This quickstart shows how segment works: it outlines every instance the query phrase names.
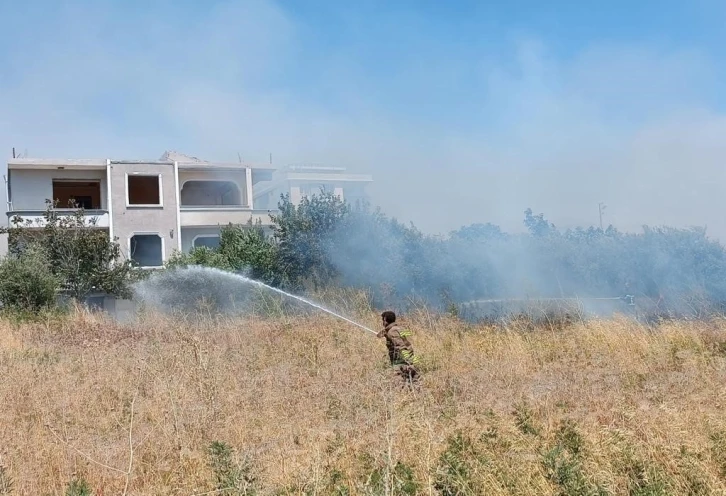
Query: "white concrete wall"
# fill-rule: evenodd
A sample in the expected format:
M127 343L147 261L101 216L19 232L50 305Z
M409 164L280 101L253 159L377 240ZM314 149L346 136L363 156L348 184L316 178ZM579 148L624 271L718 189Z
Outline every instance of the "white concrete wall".
M54 179L93 180L99 180L101 184L101 203L102 209L107 209L108 201L106 171L97 169L85 170L24 170L14 169L9 171L10 191L13 209L17 211L22 210L46 210L45 199L52 199L53 193L52 183Z
M2 212L2 217L0 217L0 226L5 227L9 226L9 219L7 215L7 207L6 186L5 180L0 183L0 212ZM8 236L5 234L0 234L0 257L3 257L7 255L8 247ZM7 178L7 170L5 164L0 164L0 181L3 177Z
M301 188L298 184L298 186L291 186L290 189L289 193L290 197L289 196L290 201L293 205L297 205L301 202L302 196Z

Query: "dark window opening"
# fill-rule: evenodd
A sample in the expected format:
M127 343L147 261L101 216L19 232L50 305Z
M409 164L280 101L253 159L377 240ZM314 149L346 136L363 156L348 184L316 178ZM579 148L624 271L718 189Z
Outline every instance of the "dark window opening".
M57 208L82 208L88 210L101 208L101 186L99 181L52 181L53 197L57 204Z
M137 263L142 267L158 267L163 265L162 242L161 238L157 235L153 234L141 235L137 234L131 238L130 255L130 259Z
M71 200L74 204L80 208L87 209L93 209L93 199L89 196L71 196Z
M160 205L160 180L159 176L152 176L130 175L128 178L128 201L129 205Z

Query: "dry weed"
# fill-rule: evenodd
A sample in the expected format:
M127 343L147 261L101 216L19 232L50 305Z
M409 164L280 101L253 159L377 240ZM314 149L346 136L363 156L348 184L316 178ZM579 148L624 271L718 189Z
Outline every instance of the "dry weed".
M0 324L0 475L13 480L13 494L64 494L71 480L83 479L95 494L421 494L719 494L726 492L725 322L672 322L653 328L618 318L539 330L477 327L420 311L411 322L416 350L422 357L423 381L419 390L403 390L387 366L384 343L355 328L326 317L282 320L180 319L145 314L132 326L122 326L97 315L78 311L70 318L54 318L42 323Z

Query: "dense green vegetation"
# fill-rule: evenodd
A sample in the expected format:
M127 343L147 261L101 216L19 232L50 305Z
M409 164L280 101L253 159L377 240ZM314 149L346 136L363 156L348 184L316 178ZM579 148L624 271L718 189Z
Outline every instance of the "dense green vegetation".
M297 289L334 285L366 289L376 299L400 303L418 301L438 307L474 299L513 297L615 297L627 294L651 298L673 308L719 304L726 299L726 250L717 242L709 239L702 228L680 229L665 227L644 227L641 233L623 233L611 226L603 230L593 227L561 231L540 214L527 210L524 217L525 233L510 234L491 224L476 224L460 228L444 237L426 235L412 225L406 225L366 205L348 205L331 195L322 194L305 200L296 207L284 196L280 203L280 213L273 217L272 236L265 237L261 226L229 226L224 229L219 249L199 248L175 258L169 265L203 264L239 271L274 285Z
M402 306L415 301L441 308L473 299L519 297L613 297L627 294L651 298L678 310L711 307L726 300L726 251L701 228L644 227L641 233L623 233L611 226L603 230L595 227L560 230L540 214L527 210L524 216L525 233L506 233L493 224L475 224L458 229L447 236L428 236L412 225L406 225L365 204L349 205L331 194L320 193L293 205L287 197L282 197L269 234L261 224L223 227L219 249L197 248L188 253L176 253L166 264L167 270L196 264L240 273L278 287L300 291L342 286L365 289L374 300ZM93 290L127 297L136 274L131 263L121 259L119 247L102 233L87 228L82 214L62 218L49 206L41 236L22 225L11 227L11 255L0 264L0 303L31 309L50 304L51 288L60 289L79 300Z

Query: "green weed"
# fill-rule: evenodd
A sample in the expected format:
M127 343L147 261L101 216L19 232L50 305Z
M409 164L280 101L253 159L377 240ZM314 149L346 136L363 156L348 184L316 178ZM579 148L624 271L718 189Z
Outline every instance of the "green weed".
M0 495L10 495L12 492L14 483L6 468L2 465L0 465Z
M516 404L513 414L515 418L515 424L522 433L528 435L539 435L539 429L535 426L533 413L525 403Z
M461 433L457 434L449 438L446 449L440 456L435 479L434 487L442 496L469 495L477 494L472 478L473 472L471 461L474 457L474 447L470 439Z
M92 492L86 480L82 477L78 478L74 478L68 485L65 492L65 496L91 496Z
M232 448L223 442L216 441L211 443L208 451L210 458L210 464L215 475L217 493L221 495L236 496L251 496L256 494L256 479L251 473L251 467L249 463L236 463L233 459L233 452Z
M563 496L578 496L582 495L595 496L604 496L608 494L601 486L592 484L585 475L582 465L585 451L584 440L572 421L566 420L560 426L555 437L555 445L543 454L542 465L547 479L558 487L558 495Z

